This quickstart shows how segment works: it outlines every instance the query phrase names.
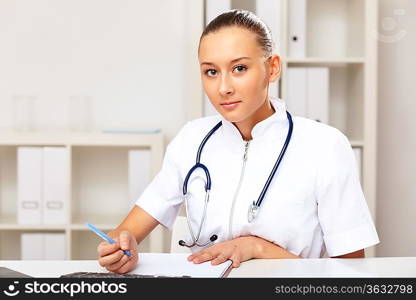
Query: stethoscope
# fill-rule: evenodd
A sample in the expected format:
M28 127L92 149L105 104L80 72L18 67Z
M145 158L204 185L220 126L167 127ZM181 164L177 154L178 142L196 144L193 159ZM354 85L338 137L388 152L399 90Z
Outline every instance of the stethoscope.
M208 241L204 243L198 243L206 216L206 210L209 198L211 187L211 178L208 169L204 164L200 163L200 159L203 148L210 137L216 132L218 128L222 126L222 120L212 128L204 138L199 146L196 158L196 163L188 172L183 184L183 195L185 203L186 216L189 229L193 243L188 244L183 240L179 240L179 245L189 247L198 246L203 247L218 239L217 235L212 235ZM187 187L189 178L195 170L200 168L205 172L206 178L205 189L206 191L205 200L201 222L200 221L198 232L196 236L193 232L188 213L188 201L189 197ZM270 184L285 153L291 139L293 128L293 122L290 114L287 110L286 112L289 124L289 127L286 139L278 158L262 190L256 202L251 203L248 210L248 222L251 223L257 216L262 202L268 190Z

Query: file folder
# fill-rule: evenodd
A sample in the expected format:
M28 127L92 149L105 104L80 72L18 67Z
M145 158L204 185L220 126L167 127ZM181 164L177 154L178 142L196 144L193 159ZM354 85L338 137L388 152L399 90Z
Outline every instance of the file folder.
M41 147L18 147L17 152L17 222L20 224L40 224L42 221L42 179L43 171L42 173L43 161L43 151Z
M307 6L307 0L289 0L288 3L288 39L289 37L288 46L288 57L293 58L304 58L306 55L306 28Z
M205 3L205 23L206 25L212 21L215 17L222 13L231 9L231 0L206 0Z
M43 234L43 259L48 260L63 260L66 258L65 235L64 233L47 233Z
M328 124L329 118L329 69L326 67L311 67L307 69L307 75L306 79L307 81L307 117L316 121Z
M43 224L66 224L68 221L68 216L67 212L69 199L69 179L68 181L69 173L69 164L68 150L64 147L43 147L43 162Z
M292 113L294 116L298 116L307 117L307 73L306 68L298 67L291 67L287 69L287 103L288 111Z
M21 233L21 260L63 260L66 258L66 254L65 233Z
M44 257L43 248L44 250L43 239L43 234L41 233L22 233L21 236L21 259L24 260L42 260Z
M135 203L150 182L151 180L151 153L149 149L140 149L138 150L129 150L128 155L128 171L129 193L129 204L130 208L134 206Z

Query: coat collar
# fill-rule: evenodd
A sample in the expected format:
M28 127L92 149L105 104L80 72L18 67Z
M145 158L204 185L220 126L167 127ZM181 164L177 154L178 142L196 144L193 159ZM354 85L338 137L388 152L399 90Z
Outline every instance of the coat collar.
M269 96L272 105L275 111L275 113L266 119L259 122L254 126L252 130L252 134L253 140L255 140L272 135L276 136L286 132L288 125L285 102L283 100L273 97ZM221 116L222 126L222 131L225 136L241 143L243 140L241 134L237 128L233 123L226 120Z

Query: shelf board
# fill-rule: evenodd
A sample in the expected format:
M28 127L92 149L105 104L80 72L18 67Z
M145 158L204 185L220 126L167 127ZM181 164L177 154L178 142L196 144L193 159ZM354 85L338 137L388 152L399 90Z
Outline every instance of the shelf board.
M33 146L45 145L56 146L130 146L147 147L151 145L159 143L162 139L162 132L145 134L133 133L102 133L98 132L94 133L88 133L58 132L25 132L3 131L0 134L0 145L13 146L18 146L22 145Z
M355 57L335 58L313 57L310 57L306 58L288 58L285 60L288 64L293 65L307 65L316 66L314 65L321 66L341 66L351 64L361 64L365 63L365 58L361 57Z
M350 140L351 146L354 147L364 147L364 142L361 140Z
M0 230L13 230L36 231L64 231L67 229L67 225L63 224L21 224L17 223L17 219L15 215L0 215Z

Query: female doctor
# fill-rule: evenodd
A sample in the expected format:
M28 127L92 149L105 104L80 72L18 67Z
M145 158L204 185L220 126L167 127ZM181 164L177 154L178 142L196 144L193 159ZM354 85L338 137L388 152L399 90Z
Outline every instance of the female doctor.
M138 262L137 245L159 224L171 228L182 205L186 206L190 231L179 242L194 253L187 258L194 263L209 261L213 264L219 264L229 259L233 261L233 267L238 267L241 262L254 258L320 258L326 253L329 257L364 258L364 249L379 242L359 181L354 155L348 140L339 130L318 122L290 115L286 110L284 102L268 95L269 84L279 79L281 68L279 56L272 53L272 38L269 28L252 13L240 10L232 10L218 16L206 27L201 36L198 53L203 88L219 115L195 120L187 123L167 147L162 168L137 201L135 206L118 227L108 234L119 243L113 245L103 241L97 248L100 265L113 272L124 273L133 269ZM122 250L131 250L132 257L126 256Z

